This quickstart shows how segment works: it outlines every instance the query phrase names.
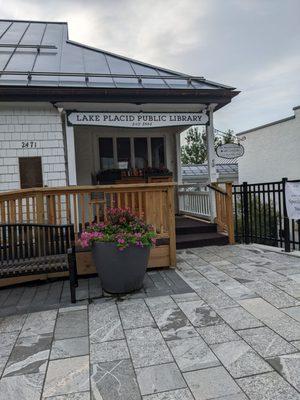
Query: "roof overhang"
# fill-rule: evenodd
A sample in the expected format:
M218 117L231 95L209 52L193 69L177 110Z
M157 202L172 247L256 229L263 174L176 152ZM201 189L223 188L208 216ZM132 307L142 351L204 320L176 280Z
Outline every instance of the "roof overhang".
M231 99L240 93L239 91L224 89L203 89L199 90L195 89L137 89L101 88L61 87L41 87L33 86L29 87L19 86L1 86L0 91L0 101L35 101L46 101L54 103L63 102L116 103L133 103L137 104L150 103L174 103L206 104L217 103L216 110L231 102Z

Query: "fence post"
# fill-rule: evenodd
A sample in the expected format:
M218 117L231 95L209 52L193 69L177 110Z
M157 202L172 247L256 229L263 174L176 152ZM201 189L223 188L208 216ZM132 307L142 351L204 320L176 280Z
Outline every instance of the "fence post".
M283 203L284 223L284 244L285 252L289 252L291 251L290 246L290 228L289 219L287 215L286 203L285 194L285 189L286 183L288 180L288 178L282 178L283 194Z
M243 186L243 203L244 223L244 238L245 244L250 244L249 233L249 212L248 193L248 186L247 182L243 182L242 186Z
M230 182L231 183L226 183L226 195L227 193L226 200L226 214L227 224L228 234L229 244L234 244L235 240L234 239L234 226L233 215L232 196L232 183Z
M175 218L174 197L174 186L169 186L167 189L167 198L168 220L169 240L170 262L170 267L176 267L176 247Z

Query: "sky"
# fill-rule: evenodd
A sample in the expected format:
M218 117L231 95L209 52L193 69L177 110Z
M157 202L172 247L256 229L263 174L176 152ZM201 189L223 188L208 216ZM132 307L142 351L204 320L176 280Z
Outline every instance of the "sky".
M69 25L69 39L159 66L197 76L203 76L207 79L235 87L241 92L231 103L215 113L215 127L223 131L233 129L236 133L266 123L293 115L292 108L300 104L300 0L131 0L0 0L0 18L51 21L67 21Z

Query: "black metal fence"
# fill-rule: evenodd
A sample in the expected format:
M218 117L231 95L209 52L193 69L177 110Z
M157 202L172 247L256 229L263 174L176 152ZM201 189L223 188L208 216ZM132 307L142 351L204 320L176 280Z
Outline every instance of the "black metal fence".
M285 184L288 178L283 178L282 181L251 184L245 182L241 185L233 185L233 200L235 224L235 238L236 242L245 243L256 243L269 245L279 247L284 247L285 251L300 250L300 220L291 220L287 217L285 201ZM295 183L300 181L291 181Z

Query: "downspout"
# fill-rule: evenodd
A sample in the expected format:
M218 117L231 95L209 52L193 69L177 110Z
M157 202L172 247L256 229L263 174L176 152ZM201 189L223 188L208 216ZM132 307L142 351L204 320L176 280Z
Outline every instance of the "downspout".
M66 177L66 183L68 187L69 185L69 179L68 160L67 150L66 131L65 125L66 123L66 115L65 111L61 108L57 107L55 103L50 103L52 104L54 108L56 108L60 115L60 117L62 125L63 140L64 156L65 171Z

